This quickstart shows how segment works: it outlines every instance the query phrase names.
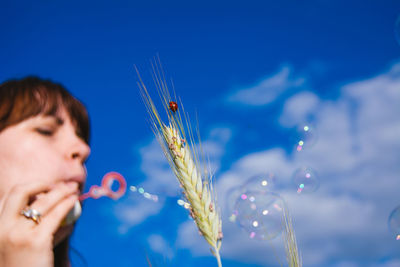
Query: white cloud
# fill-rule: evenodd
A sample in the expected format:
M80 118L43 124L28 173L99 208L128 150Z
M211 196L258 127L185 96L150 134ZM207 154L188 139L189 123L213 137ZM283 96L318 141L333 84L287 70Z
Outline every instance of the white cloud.
M214 127L207 136L206 140L201 143L202 149L206 158L205 158L208 170L214 175L220 168L220 162L223 155L226 147L232 136L232 131L228 128L218 127ZM201 151L199 146L197 151Z
M167 242L162 236L157 234L152 234L154 235L150 235L147 239L147 241L151 249L151 250L164 256L168 259L172 259L174 255L173 251L171 247Z
M119 230L120 234L124 234L130 230L133 227L142 223L151 216L157 215L163 207L164 203L163 199L167 196L176 196L179 192L179 186L168 164L156 139L153 139L149 144L140 150L141 160L142 158L141 169L147 178L140 184L135 187L141 187L147 192L154 195L157 195L159 198L157 202L144 198L141 194L128 191L128 197L120 200L114 208L114 212L120 223Z
M230 189L243 183L246 178L261 172L274 172L281 181L280 193L288 202L294 218L297 237L303 260L305 266L397 266L399 262L396 256L398 245L387 229L387 220L390 213L399 203L398 190L400 183L400 63L392 67L388 72L369 79L348 84L342 87L340 98L334 101L323 100L308 92L299 93L286 101L280 120L285 127L301 122L309 116L313 116L318 135L317 143L312 147L286 156L283 150L278 148L246 155L233 164L231 169L219 177L217 187L221 206L225 209L225 198ZM224 239L221 257L239 261L249 264L258 264L265 266L276 264L266 243L257 243L250 240L243 231L238 231L238 227L228 222L227 218L229 214L223 213ZM309 195L297 195L294 188L290 187L291 175L296 168L306 165L314 168L318 173L321 184L319 191ZM183 224L179 233L178 243L181 247L190 248L193 254L209 255L204 244L200 245L198 238L188 239L196 231L192 224ZM282 252L282 240L277 239L273 241L278 251ZM387 263L378 263L381 258L390 259Z
M179 194L180 190L179 185L164 155L160 145L156 139L154 138L151 143L141 149L140 152L142 162L141 163L141 170L144 174L146 178L144 182L140 185L146 189L151 193L164 196L175 196Z
M318 108L320 101L318 97L314 94L310 92L304 91L295 95L286 101L284 107L284 111L281 117L280 116L280 121L281 125L289 127L295 126L305 122L309 121L309 117L314 114Z
M140 195L134 195L130 194L129 197L119 201L114 208L114 212L115 216L120 224L118 228L118 232L122 235L126 234L131 228L143 222L151 216L157 215L161 210L164 204L163 202L155 202L151 200L145 198Z
M253 106L260 106L267 105L271 103L285 91L289 89L294 87L298 87L303 86L305 82L304 78L298 78L294 79L290 76L291 70L289 67L286 66L281 68L279 72L271 76L264 79L256 85L246 88L240 89L233 93L227 98L228 102L238 104Z

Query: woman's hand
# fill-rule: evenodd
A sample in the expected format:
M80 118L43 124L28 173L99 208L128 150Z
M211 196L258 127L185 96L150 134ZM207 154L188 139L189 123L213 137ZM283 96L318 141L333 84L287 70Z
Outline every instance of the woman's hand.
M73 207L78 198L78 184L75 182L61 182L55 185L51 185L41 182L35 182L28 184L15 186L2 200L2 207L0 207L0 266L15 267L27 266L34 267L54 267L53 242L54 235L60 226L63 219ZM29 201L35 199L28 207L36 210L41 213L41 221L37 223L21 214L21 211L27 208Z

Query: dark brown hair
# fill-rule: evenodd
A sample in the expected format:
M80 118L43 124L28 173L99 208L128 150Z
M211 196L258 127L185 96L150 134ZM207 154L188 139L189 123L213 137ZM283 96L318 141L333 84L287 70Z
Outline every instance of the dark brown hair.
M56 115L60 108L64 107L76 129L76 134L88 144L89 142L89 119L86 109L83 104L70 94L62 85L51 81L38 78L39 77L30 76L25 78L17 80L18 79L9 80L0 85L0 132L9 126L14 125L22 121L40 114L47 115Z

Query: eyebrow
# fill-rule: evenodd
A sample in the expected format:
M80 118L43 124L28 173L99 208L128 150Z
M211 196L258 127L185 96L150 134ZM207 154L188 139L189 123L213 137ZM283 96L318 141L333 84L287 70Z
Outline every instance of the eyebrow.
M60 126L64 124L64 119L63 119L60 117L56 115L46 115L48 116L44 116L52 120L54 120L58 127L59 126Z

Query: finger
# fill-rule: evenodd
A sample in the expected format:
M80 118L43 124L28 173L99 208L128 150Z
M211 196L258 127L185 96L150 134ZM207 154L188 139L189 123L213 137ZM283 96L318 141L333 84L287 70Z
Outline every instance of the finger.
M60 201L58 205L54 206L53 209L49 210L49 211L43 219L39 226L41 230L39 231L43 231L47 232L51 231L52 234L54 234L60 226L61 223L63 219L67 216L68 212L72 209L75 203L78 199L78 196L75 194L67 197Z
M71 182L67 183L61 183L56 186L51 190L47 193L39 195L37 198L30 206L32 208L38 210L41 214L45 216L48 212L62 200L72 194L78 194L78 183L74 182Z
M20 215L20 211L26 207L31 196L36 195L40 193L48 191L51 187L51 183L37 182L33 182L28 184L22 185L17 185L13 187L5 200L1 216L4 216L8 218L15 217Z

